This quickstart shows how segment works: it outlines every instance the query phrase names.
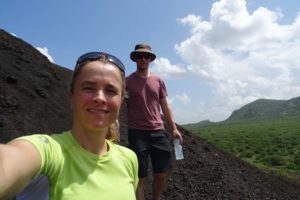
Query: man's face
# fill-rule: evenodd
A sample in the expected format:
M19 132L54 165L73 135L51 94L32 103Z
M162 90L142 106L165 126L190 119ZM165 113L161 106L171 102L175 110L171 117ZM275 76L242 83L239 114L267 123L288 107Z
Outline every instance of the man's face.
M138 69L143 70L143 69L147 69L149 65L151 59L151 55L146 53L140 53L142 54L138 54L136 57L136 61Z

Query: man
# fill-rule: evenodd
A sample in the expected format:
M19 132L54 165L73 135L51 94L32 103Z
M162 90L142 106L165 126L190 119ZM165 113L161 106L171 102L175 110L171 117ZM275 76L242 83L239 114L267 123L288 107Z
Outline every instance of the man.
M168 136L164 130L164 124L161 116L160 109L161 109L171 129L171 135L173 139L178 138L181 144L183 142L181 134L177 129L176 125L173 119L172 113L167 101L167 91L163 80L149 71L149 64L157 57L152 51L150 46L146 44L137 44L134 51L130 53L130 57L136 64L136 71L127 77L126 78L126 87L129 96L127 100L128 137L130 148L134 150L137 155L139 164L139 181L137 191L137 200L144 200L144 194L145 180L147 176L148 166L148 156L150 156L153 170L153 177L152 192L153 200L159 200L161 194L167 179L167 174L171 168L172 151Z

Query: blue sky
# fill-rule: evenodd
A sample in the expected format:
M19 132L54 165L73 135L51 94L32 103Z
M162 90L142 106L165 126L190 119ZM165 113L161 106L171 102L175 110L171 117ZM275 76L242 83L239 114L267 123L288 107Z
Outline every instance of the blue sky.
M180 124L192 123L204 120L219 121L225 120L235 110L248 103L260 98L275 99L289 99L300 95L300 14L300 2L293 0L221 0L217 1L209 0L136 0L119 1L113 0L75 0L50 0L45 1L35 0L3 0L0 6L0 28L22 39L41 51L54 63L64 67L72 69L78 56L88 51L105 51L118 57L125 63L127 76L135 70L135 64L130 60L129 55L136 43L145 42L150 44L158 57L151 65L150 71L161 76L165 81L169 94L168 99L172 108L175 121Z

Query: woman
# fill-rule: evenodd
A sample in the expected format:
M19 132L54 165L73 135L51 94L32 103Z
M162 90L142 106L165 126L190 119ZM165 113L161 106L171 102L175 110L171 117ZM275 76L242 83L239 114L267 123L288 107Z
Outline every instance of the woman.
M137 161L136 156L131 150L113 143L118 140L117 121L122 101L125 95L124 66L118 58L103 52L90 52L79 57L76 64L70 86L69 96L73 111L73 121L71 130L61 134L45 135L34 135L21 137L5 145L0 145L0 199L6 198L15 194L27 185L31 179L41 175L46 175L50 183L50 199L108 199L112 200L116 199L129 200L135 199L135 192L137 185Z

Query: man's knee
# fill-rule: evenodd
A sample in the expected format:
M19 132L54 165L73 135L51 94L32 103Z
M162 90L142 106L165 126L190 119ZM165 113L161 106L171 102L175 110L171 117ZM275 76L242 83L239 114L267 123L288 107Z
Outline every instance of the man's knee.
M162 180L166 179L167 175L167 173L154 173L153 175L155 180L156 179L164 179Z

